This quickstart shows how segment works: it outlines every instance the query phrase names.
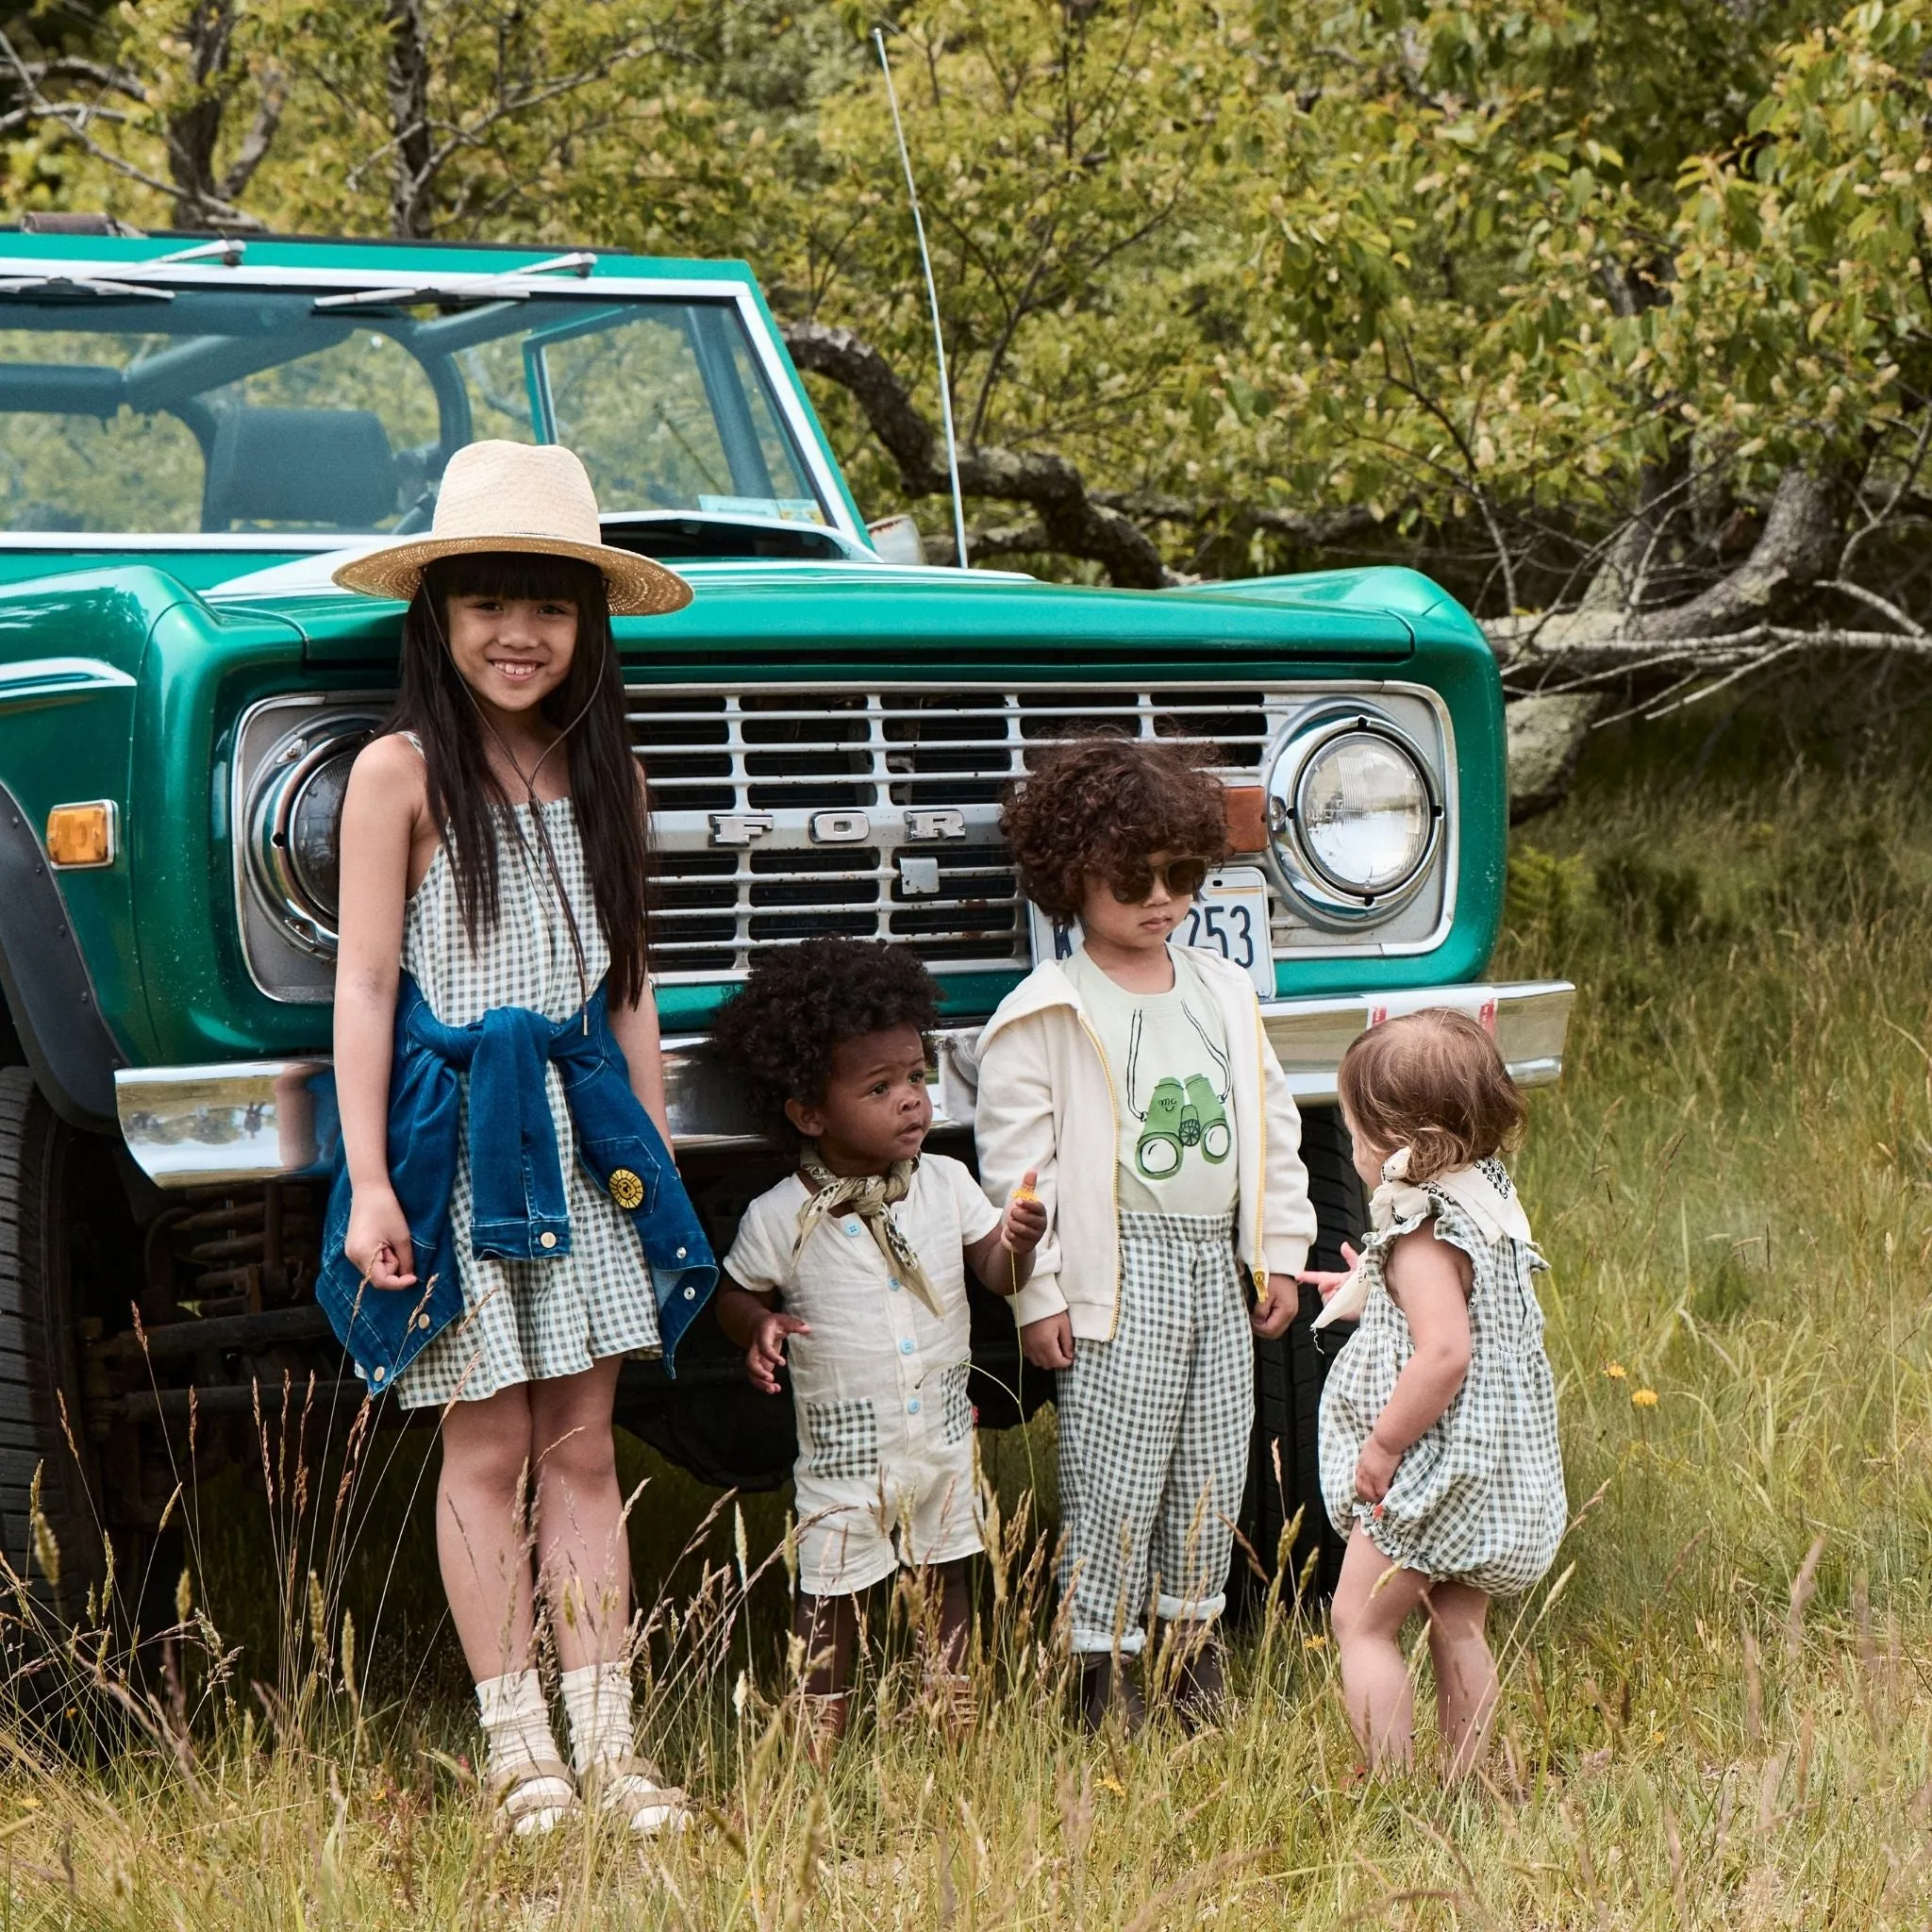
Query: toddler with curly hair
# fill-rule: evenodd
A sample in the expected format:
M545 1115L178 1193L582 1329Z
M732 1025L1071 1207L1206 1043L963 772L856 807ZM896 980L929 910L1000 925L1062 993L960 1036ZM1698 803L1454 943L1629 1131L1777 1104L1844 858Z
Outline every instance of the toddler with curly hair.
M1003 823L1026 894L1058 921L1079 920L1083 942L1065 961L1045 960L998 1007L972 1055L955 1055L953 1070L976 1086L974 1117L982 1180L992 1193L1034 1176L1050 1226L1015 1308L1027 1362L1058 1371L1062 1551L1058 1577L1082 1670L1083 1714L1096 1727L1117 1701L1133 1725L1143 1706L1120 1659L1142 1652L1152 1624L1173 1640L1179 1716L1189 1724L1210 1719L1222 1696L1222 1652L1215 1633L1249 1461L1254 1408L1253 1336L1280 1336L1299 1309L1298 1279L1317 1226L1299 1150L1300 1122L1247 974L1212 952L1172 943L1194 895L1227 848L1223 786L1162 743L1093 737L1051 751L1008 797Z
M800 1599L794 1623L808 1657L806 1690L819 1744L834 1741L846 1724L858 1595L902 1568L935 1572L939 1587L938 1641L927 1661L929 1690L956 1727L971 1724L970 1686L962 1671L969 1617L965 1559L982 1549L974 1480L967 1266L992 1291L1008 1295L1026 1283L1046 1216L1028 1188L1016 1189L1004 1213L992 1208L962 1162L922 1151L933 1116L927 1075L939 989L914 954L886 944L826 938L759 955L742 990L718 1012L714 1043L743 1074L765 1126L798 1148L797 1169L745 1209L715 1303L720 1325L745 1353L751 1381L774 1396L787 1357L800 1441L795 1478Z

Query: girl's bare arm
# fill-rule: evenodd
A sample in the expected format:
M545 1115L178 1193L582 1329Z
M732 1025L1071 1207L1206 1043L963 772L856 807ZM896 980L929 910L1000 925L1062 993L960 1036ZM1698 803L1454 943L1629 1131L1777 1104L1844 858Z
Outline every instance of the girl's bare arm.
M633 1091L657 1126L668 1151L671 1147L659 1022L653 991L647 986L636 1006L621 1008L613 1004L608 1011L611 1033L624 1053ZM637 768L640 810L649 809L643 771L641 765Z
M626 1008L610 1007L608 1016L612 1034L624 1054L633 1091L658 1129L668 1150L671 1145L658 1017L653 993L648 986L638 1005Z
M1357 1491L1366 1500L1378 1502L1386 1491L1401 1457L1442 1415L1460 1389L1468 1370L1471 1348L1468 1302L1473 1278L1469 1257L1458 1249L1436 1237L1432 1224L1402 1237L1393 1245L1386 1265L1385 1283L1408 1324L1414 1351L1399 1375L1364 1448L1357 1467Z
M1412 1445L1444 1412L1461 1386L1468 1370L1471 1350L1468 1302L1472 1282L1471 1262L1462 1250L1436 1237L1432 1222L1395 1241L1384 1275L1390 1291L1407 1322L1414 1350L1376 1424L1374 1433L1385 1447L1398 1454Z
M346 1252L377 1288L404 1288L415 1282L407 1224L395 1198L389 1173L387 1118L394 1022L411 851L425 805L422 760L405 741L390 737L366 747L355 763L344 798L341 836L341 912L334 1020L336 1087L353 1203Z

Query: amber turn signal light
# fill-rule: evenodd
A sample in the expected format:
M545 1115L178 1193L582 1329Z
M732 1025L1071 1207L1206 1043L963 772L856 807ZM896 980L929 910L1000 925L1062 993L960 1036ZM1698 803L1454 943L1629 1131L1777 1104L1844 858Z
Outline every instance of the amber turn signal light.
M1266 792L1263 787L1231 787L1224 788L1224 816L1230 852L1237 854L1247 854L1264 851L1268 844Z
M50 810L46 824L45 841L49 860L58 868L104 867L113 862L116 847L116 809L111 800L58 806Z

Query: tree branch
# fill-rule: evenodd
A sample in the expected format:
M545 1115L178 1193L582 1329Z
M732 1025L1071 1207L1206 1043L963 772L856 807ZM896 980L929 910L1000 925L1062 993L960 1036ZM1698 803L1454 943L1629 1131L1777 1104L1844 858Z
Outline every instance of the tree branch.
M1101 505L1088 492L1077 467L1058 455L975 445L959 452L962 493L1025 503L1035 510L1046 543L1026 546L1099 562L1116 585L1130 588L1163 588L1175 581L1148 535L1128 518ZM808 322L784 325L781 331L798 366L837 383L854 397L874 434L898 470L902 487L913 497L948 494L950 485L933 427L915 407L907 386L876 349L850 330Z

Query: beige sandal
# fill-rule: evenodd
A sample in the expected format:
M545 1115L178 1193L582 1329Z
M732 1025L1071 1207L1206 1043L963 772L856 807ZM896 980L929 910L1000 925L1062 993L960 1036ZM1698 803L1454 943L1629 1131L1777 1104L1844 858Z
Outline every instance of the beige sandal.
M656 1770L646 1759L633 1755L598 1761L584 1774L585 1795L602 1817L622 1819L631 1832L642 1836L684 1831L691 1821L682 1790L660 1786Z
M801 1692L801 1706L803 1742L808 1760L818 1773L826 1773L848 1726L852 1694L848 1690L827 1693Z
M571 1770L558 1758L531 1759L497 1774L490 1782L488 1790L497 1818L508 1824L515 1836L523 1837L550 1832L577 1807L578 1799Z

